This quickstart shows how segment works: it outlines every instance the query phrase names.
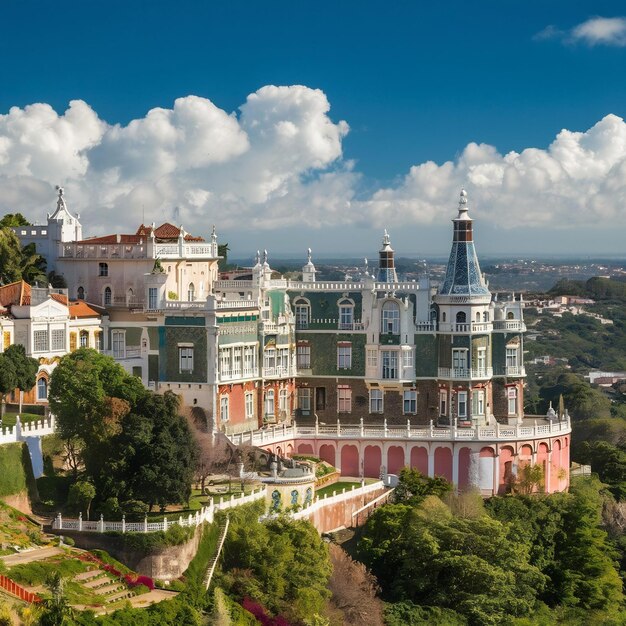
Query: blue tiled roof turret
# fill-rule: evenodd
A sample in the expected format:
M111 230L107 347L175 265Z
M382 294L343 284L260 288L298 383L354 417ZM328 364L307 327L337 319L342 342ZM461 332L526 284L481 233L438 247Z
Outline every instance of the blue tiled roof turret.
M454 227L454 233L452 246L445 277L439 291L440 295L490 296L490 293L481 272L473 241L472 221L468 214L466 190L462 190L460 196L458 217L453 219Z

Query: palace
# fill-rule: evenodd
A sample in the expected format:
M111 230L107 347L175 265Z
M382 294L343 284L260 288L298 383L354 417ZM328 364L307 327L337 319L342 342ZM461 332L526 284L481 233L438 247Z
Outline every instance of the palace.
M408 464L428 475L443 475L460 488L477 487L485 494L502 493L523 467L542 466L545 491L566 490L569 480L569 417L551 412L546 416L524 416L523 298L491 294L476 253L466 191L461 192L446 275L441 285L432 284L427 275L413 282L398 281L390 237L385 231L376 270L366 267L352 281L318 281L310 250L299 281L285 280L270 268L267 252L257 254L254 267L219 276L217 235L214 227L209 243L171 224L139 226L135 233L84 239L78 217L71 216L60 189L56 212L48 218L48 226L15 228L23 243L34 242L56 273L66 278L69 302L88 303L100 326L92 342L75 341L82 331L68 327L68 350L86 344L106 352L155 391L173 390L205 416L208 426L238 442L250 442L282 455L313 453L339 467L344 475L359 477L393 473ZM12 321L4 316L2 326Z

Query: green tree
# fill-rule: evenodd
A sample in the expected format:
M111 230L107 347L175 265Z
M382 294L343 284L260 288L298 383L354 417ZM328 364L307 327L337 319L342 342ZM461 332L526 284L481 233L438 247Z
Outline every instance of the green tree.
M415 468L403 467L400 471L398 484L394 492L394 498L396 502L402 502L413 505L417 505L430 495L441 497L451 491L451 485L445 478L438 476L431 478L425 476Z
M455 517L437 497L429 496L417 508L401 504L382 507L368 520L358 544L359 555L377 576L387 597L392 600L408 601L418 605L433 606L452 610L465 616L471 624L496 624L508 617L530 615L533 609L537 592L545 586L545 576L528 562L528 546L521 542L512 541L503 524L485 515L466 518Z
M17 375L13 361L3 353L0 353L0 419L4 417L5 401L4 396L12 391L16 388L17 380Z
M90 517L90 507L92 502L96 495L95 487L89 482L85 481L78 481L71 485L68 494L68 506L73 510L77 512L85 511L87 521Z
M55 572L49 576L46 582L46 586L50 596L43 601L45 611L40 617L39 626L73 626L74 611L68 604L65 592L65 581L59 572Z
M8 213L3 216L0 220L0 228L9 227L14 227L32 225L21 213Z
M48 283L47 274L47 264L45 258L36 252L36 247L34 243L30 243L23 247L21 251L20 267L21 277L23 280L32 285L37 284L41 284L46 287Z
M21 248L19 239L11 229L7 227L0 227L0 284L7 284L21 280Z
M120 419L139 398L147 393L139 379L126 373L124 369L111 358L88 348L82 348L63 357L53 372L49 387L49 405L57 420L57 426L61 437L66 440L77 438L91 444L108 439L120 430ZM127 403L124 408L119 402L112 402L111 397Z
M4 356L11 361L15 375L15 383L14 387L20 390L19 410L22 411L23 392L32 389L36 382L36 376L39 368L39 364L37 360L26 355L25 347L20 344L14 344L5 349Z

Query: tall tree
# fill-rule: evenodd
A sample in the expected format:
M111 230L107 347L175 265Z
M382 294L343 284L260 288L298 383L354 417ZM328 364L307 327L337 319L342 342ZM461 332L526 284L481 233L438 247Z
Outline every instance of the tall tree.
M4 215L0 220L0 227L15 227L31 225L31 223L19 212L14 214L10 213Z
M23 399L23 392L32 389L35 385L39 364L37 360L27 356L24 346L20 344L13 344L7 348L4 354L12 363L15 374L15 384L14 389L16 388L20 391L19 410L21 414Z
M17 376L13 362L4 353L0 353L0 421L4 417L5 403L5 395L15 389L17 380Z
M21 280L21 248L19 239L9 227L0 227L0 284L7 284Z

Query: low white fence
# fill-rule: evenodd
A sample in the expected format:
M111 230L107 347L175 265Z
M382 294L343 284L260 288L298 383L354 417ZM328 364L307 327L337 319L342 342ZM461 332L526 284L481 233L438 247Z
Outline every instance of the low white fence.
M0 444L16 443L23 440L28 437L41 437L47 435L53 434L55 430L55 419L51 415L48 419L44 419L22 423L18 415L16 418L16 424L12 427L7 427L0 429Z
M460 441L512 441L520 439L531 439L568 433L572 430L569 415L565 419L546 423L527 425L504 425L497 423L491 426L461 427L437 427L431 420L428 426L413 426L408 419L406 426L387 426L386 418L381 425L365 425L362 419L360 424L343 424L338 420L336 426L318 425L301 427L294 423L291 427L286 425L227 435L231 442L236 445L248 444L260 447L285 441L302 440L354 438L371 439L382 439Z
M383 489L385 486L381 480L358 488L354 485L349 490L344 487L341 491L330 496L326 492L323 497L316 497L313 502L305 506L298 511L291 514L292 519L302 519L306 518L311 514L327 506L339 503L355 496L360 496Z
M149 522L146 516L142 522L126 522L124 515L121 521L105 521L102 515L98 521L82 520L82 512L77 519L64 519L59 512L51 525L54 530L70 530L82 532L96 532L101 533L113 531L124 533L129 532L140 532L144 533L162 531L166 531L170 526L177 525L184 527L195 527L205 522L212 523L216 512L251 503L266 498L266 487L262 486L249 494L225 499L222 495L219 500L213 498L209 504L198 511L194 514L182 515L177 519L169 519L165 515L162 521L154 522Z

